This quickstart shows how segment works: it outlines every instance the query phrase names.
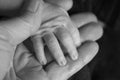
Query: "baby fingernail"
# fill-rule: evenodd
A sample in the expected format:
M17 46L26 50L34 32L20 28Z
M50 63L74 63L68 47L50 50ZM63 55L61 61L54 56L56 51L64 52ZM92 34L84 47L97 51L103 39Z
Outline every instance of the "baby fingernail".
M73 56L72 54L72 59L75 60L79 59L78 58L78 54L74 54Z
M60 61L59 65L60 63L60 66L62 66L66 65L67 61L65 60L61 60L63 61Z
M40 61L41 64L44 65L48 62L46 61Z

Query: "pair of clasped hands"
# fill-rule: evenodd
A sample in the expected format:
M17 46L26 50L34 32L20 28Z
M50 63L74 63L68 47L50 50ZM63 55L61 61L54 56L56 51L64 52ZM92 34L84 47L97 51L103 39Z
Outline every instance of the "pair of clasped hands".
M44 0L46 1L40 0L32 0L29 6L26 10L26 11L25 15L9 20L0 22L0 34L1 32L0 39L0 51L0 80L66 80L82 68L88 63L91 61L98 51L99 50L99 46L98 45L95 41L99 39L102 35L103 31L103 24L97 20L96 16L91 13L83 13L72 15L70 18L67 12L72 6L73 3L72 0ZM30 37L31 38L35 52L35 56L34 54L29 52L29 50L21 43Z

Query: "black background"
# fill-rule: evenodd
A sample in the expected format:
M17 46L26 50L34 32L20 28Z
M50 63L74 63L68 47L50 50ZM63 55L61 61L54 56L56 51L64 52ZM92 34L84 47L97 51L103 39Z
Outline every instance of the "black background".
M83 12L91 12L95 14L98 18L99 20L103 21L106 25L104 29L104 33L103 37L99 40L98 41L100 48L99 52L95 58L86 66L80 71L71 78L70 80L120 80L120 0L74 0L74 5L72 9L69 12L71 15L76 13Z

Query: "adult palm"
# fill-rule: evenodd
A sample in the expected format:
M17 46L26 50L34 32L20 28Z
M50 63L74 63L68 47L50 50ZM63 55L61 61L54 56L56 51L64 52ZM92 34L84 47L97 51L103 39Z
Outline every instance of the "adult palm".
M98 50L98 45L94 42L88 42L86 43L80 47L78 51L79 51L80 55L79 53L79 59L76 61L74 61L70 60L67 56L68 64L65 66L61 67L56 63L57 62L51 61L47 64L45 68L42 67L42 65L40 65L34 57L35 56L33 56L25 50L22 49L26 49L21 45L19 46L18 51L20 51L20 54L19 52L15 55L18 56L16 55L23 56L18 58L20 59L17 59L22 61L19 61L15 60L15 63L18 63L15 65L15 69L17 77L18 78L21 80L67 80L69 78L78 71L84 66L94 57ZM9 80L18 80L16 79L11 76L12 79ZM21 51L23 51L22 53L21 55ZM7 77L6 80L8 80Z

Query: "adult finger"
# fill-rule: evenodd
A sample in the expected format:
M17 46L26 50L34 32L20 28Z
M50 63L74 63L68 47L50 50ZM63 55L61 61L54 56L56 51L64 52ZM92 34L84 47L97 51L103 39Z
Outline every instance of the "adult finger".
M44 51L44 44L42 38L42 36L41 38L39 34L36 35L32 37L32 38L34 49L36 53L36 56L38 60L41 64L45 65L47 62Z
M68 63L66 66L61 67L56 64L57 63L52 63L48 66L46 67L46 71L47 71L49 75L52 80L67 80L69 78L78 71L82 68L88 63L91 61L98 51L98 44L94 42L88 42L84 43L81 47L78 48L79 54L79 56L78 60L74 61L73 61L67 57ZM60 75L62 76L59 76Z
M73 5L73 1L71 0L44 0L44 1L49 3L54 4L63 8L63 9L67 10L71 9L72 5Z
M63 53L61 48L57 39L53 33L49 32L50 33L45 34L43 38L44 38L45 42L47 45L50 51L53 56L57 61L59 64L60 65L62 66L66 64L66 60Z
M93 22L97 22L97 19L95 15L91 13L83 13L79 14L76 14L72 16L71 17L72 21L76 24L77 28L79 28L88 23Z
M81 36L81 42L88 41L88 40L95 41L99 39L103 34L103 24L94 22L90 23L89 23L85 25L79 29Z
M56 35L61 43L67 51L70 56L73 60L76 60L78 57L78 53L75 45L71 36L69 32L66 28L62 27L60 27L56 29L55 32Z

